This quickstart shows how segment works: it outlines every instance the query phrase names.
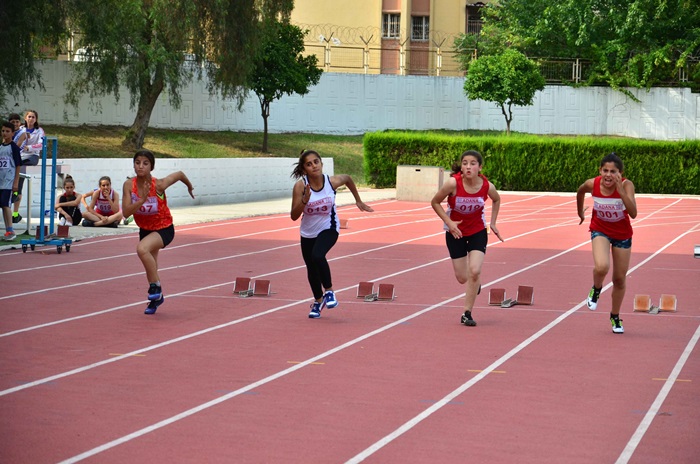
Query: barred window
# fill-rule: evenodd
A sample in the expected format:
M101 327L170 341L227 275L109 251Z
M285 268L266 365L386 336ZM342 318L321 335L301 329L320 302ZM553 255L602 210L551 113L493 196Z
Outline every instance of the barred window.
M400 14L385 13L383 14L382 29L382 38L400 38Z
M418 41L427 41L429 38L429 17L425 16L412 16L412 29L411 40Z

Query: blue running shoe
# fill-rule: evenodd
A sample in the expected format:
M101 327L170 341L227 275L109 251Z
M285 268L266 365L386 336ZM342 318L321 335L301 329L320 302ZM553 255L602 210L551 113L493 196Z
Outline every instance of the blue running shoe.
M321 310L322 310L320 302L313 302L310 307L311 309L308 316L310 318L320 318L321 316Z
M161 299L162 295L162 288L154 283L150 283L149 289L148 292L148 299L151 301L157 300Z
M338 302L333 291L329 290L330 291L326 291L323 297L323 305L324 305L329 308L334 308L338 306Z
M147 307L144 312L144 314L150 315L155 314L157 309L164 301L164 296L162 295L161 294L160 299L150 301Z

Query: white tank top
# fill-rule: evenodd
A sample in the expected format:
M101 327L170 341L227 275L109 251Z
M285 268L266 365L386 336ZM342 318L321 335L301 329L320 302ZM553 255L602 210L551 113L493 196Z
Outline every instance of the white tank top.
M324 175L324 184L322 190L316 191L310 188L311 194L309 200L304 206L300 229L301 236L305 238L316 238L322 231L330 229L339 231L339 223L336 211L335 204L336 192L333 188L328 175ZM308 185L308 180L305 175L302 179L305 185Z

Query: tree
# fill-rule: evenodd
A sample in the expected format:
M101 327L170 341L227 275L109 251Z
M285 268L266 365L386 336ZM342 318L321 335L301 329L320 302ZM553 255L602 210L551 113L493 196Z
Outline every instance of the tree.
M473 100L479 99L496 103L501 109L506 121L508 135L510 135L510 125L513 118L512 105L527 106L532 105L536 91L544 89L545 82L536 64L521 53L510 48L499 55L484 56L472 61L469 66L464 86L468 99Z
M249 87L258 97L264 122L264 131L262 151L268 152L268 118L270 114L270 103L286 95L296 94L303 95L307 94L311 85L315 85L319 82L322 70L317 67L317 59L316 55L303 56L304 46L304 36L306 32L288 22L280 21L274 19L268 21L264 27L265 31L261 47L254 61L255 65L250 76Z
M4 107L8 95L25 95L30 88L35 86L42 88L41 74L35 64L45 57L57 54L68 35L65 12L61 2L53 0L35 0L31 2L4 2L0 10L0 107Z
M457 43L464 48L476 42L479 54L499 53L503 46L515 48L530 56L569 58L580 58L591 63L585 77L587 84L605 84L622 91L626 87L649 88L660 83L678 80L679 72L688 75L688 86L700 88L700 11L695 0L565 0L554 2L543 0L503 0L486 9L484 31L477 41L463 37Z
M119 99L122 85L130 93L130 107L136 109L135 119L126 136L124 144L129 149L141 149L154 106L161 93L167 91L171 106L178 109L181 102L179 91L194 78L206 78L210 92L221 92L224 98L235 98L240 109L246 94L245 84L253 63L251 59L255 54L260 42L260 17L289 16L294 0L153 0L146 2L135 0L104 0L96 3L91 0L65 0L69 5L69 16L75 29L80 32L80 45L83 49L82 61L76 63L75 71L68 85L66 102L77 105L82 95L87 94L93 103L99 97L111 94Z

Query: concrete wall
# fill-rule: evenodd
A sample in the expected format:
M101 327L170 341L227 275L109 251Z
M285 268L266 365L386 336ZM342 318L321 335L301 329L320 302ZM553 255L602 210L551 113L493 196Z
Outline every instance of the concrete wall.
M167 192L169 206L186 206L237 203L289 197L291 206L291 192L295 180L289 177L298 158L244 158L240 159L156 159L156 167L153 172L154 177L162 177L174 171L183 170L194 186L195 200L191 199L184 184L178 183L169 188ZM106 175L111 178L113 187L122 195L122 188L127 176L134 176L131 159L82 159L60 160L60 142L59 140L57 170L57 188L62 185L60 179L67 173L73 177L76 183L76 190L81 193L91 192L98 184L99 178ZM37 217L41 210L41 166L24 167L32 177L32 217ZM44 193L46 209L50 209L51 181L51 168L47 167ZM334 171L334 163L332 158L324 158L324 173L332 175ZM25 215L26 207L25 198L20 208L20 214ZM24 194L28 194L27 180L25 181ZM62 191L59 187L55 194L59 196Z
M270 132L296 132L338 134L356 134L387 129L505 130L505 122L500 109L492 103L466 100L463 89L463 78L448 77L343 74L326 72L306 96L286 96L272 103L269 124ZM604 87L573 88L562 86L549 86L536 95L534 105L527 107L514 107L512 130L537 134L610 135L665 140L688 140L700 138L700 95L683 88L654 88L649 91L634 89L630 90L641 102L636 102L619 92ZM161 95L150 122L152 127L206 130L263 131L263 123L257 98L253 95L246 102L241 112L237 111L233 102L208 93L203 82L195 81L182 90L182 107L176 111L170 106L166 95ZM129 108L129 95L124 89L119 103L111 97L102 99L99 111L84 97L76 115L73 108L65 106L62 98L72 63L52 60L42 66L46 90L33 92L25 99L10 102L12 111L20 111L30 108L38 110L42 124L93 125L131 125L136 111Z

